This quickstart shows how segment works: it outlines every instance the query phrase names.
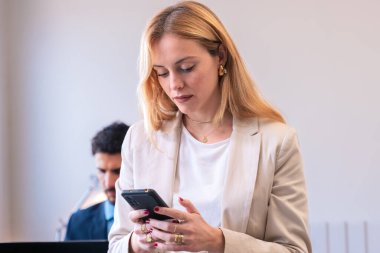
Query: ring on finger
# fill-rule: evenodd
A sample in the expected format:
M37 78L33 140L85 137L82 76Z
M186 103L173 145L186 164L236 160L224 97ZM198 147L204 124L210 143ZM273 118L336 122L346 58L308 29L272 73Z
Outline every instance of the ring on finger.
M176 233L178 234L175 234L174 242L179 245L184 244L184 235L180 234Z
M141 232L145 234L146 233L148 232L147 228L145 223L143 224L142 224L140 228Z
M146 239L147 244L148 243L152 242L152 237L151 233L147 233L146 236L145 241Z

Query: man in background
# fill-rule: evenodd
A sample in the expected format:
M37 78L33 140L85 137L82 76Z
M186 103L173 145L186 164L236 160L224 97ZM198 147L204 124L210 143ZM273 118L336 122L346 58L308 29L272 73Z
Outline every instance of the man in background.
M84 209L79 210L72 214L68 222L65 240L107 240L108 233L113 223L114 206L116 197L115 186L115 181L118 179L121 165L121 147L125 136L129 128L129 126L121 122L115 122L98 132L92 139L92 153L95 159L95 163L98 171L97 175L100 183L107 197L107 200Z

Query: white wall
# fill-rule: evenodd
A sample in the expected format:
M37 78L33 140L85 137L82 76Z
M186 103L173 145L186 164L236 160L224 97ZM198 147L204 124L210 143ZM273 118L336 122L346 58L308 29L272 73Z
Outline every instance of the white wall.
M8 108L7 91L8 87L7 76L7 39L7 31L6 8L6 3L4 0L0 0L0 204L0 242L11 240L11 234L9 221L10 217L10 208L9 203L10 194L8 181L9 181L8 153L7 144L8 146L7 132L8 128L7 126L8 122L7 117Z
M12 223L14 227L14 240L52 240L59 217L65 217L89 183L88 175L94 171L89 142L93 134L103 126L118 118L133 124L139 117L135 92L137 81L137 58L140 34L148 18L159 9L174 1L143 0L139 1L41 0L28 1L12 0L10 4L12 49L11 54L10 128L12 143L11 169L12 197ZM377 183L379 177L378 160L380 156L380 100L376 98L380 92L378 70L380 55L380 35L379 1L372 0L266 1L230 1L204 0L224 22L234 38L249 68L265 96L282 110L290 124L297 128L304 156L310 201L310 217L312 223L327 221L377 221L380 208L377 193L380 189Z
M13 213L12 222L15 231L14 240L53 240L55 228L60 217L65 218L87 187L89 174L96 172L90 152L90 138L102 127L118 119L131 123L139 117L136 107L135 88L136 64L138 39L129 35L139 32L135 26L126 26L125 16L129 16L125 3L121 8L117 4L107 5L89 1L11 1L12 60L11 67L12 71L11 76L12 125L11 134L13 142L12 153L12 207Z
M303 151L310 198L310 213L312 222L327 221L379 219L380 202L376 200L380 191L378 180L380 176L379 164L380 150L380 101L377 97L380 93L380 78L378 72L380 64L379 1L337 0L321 0L317 1L255 1L248 5L245 1L234 1L231 11L220 11L237 42L247 62L264 94L282 110L291 124L297 128ZM238 18L230 13L238 13Z

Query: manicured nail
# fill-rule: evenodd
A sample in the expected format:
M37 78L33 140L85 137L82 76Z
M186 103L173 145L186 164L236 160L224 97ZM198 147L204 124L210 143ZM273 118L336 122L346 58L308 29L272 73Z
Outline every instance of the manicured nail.
M144 222L147 224L151 223L150 222L150 219L148 219Z
M183 201L183 198L179 197L179 200L182 201Z
M154 244L154 247L157 247L158 245L158 243L156 241Z
M144 214L149 214L149 210L144 210Z
M158 212L160 210L159 207L155 207L154 210L156 212Z

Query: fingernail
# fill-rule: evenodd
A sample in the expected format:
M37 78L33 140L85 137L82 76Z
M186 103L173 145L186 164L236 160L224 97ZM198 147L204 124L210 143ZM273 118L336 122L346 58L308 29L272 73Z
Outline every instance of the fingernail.
M172 222L173 223L179 223L177 219L173 219Z
M151 223L150 222L150 219L148 219L144 222L147 224Z
M183 201L183 198L179 197L179 200L182 201Z
M158 245L158 243L156 241L154 244L154 247L157 247Z
M145 209L144 214L149 214L149 212L150 211L146 210Z
M155 207L154 210L156 212L158 212L160 210L159 207Z

